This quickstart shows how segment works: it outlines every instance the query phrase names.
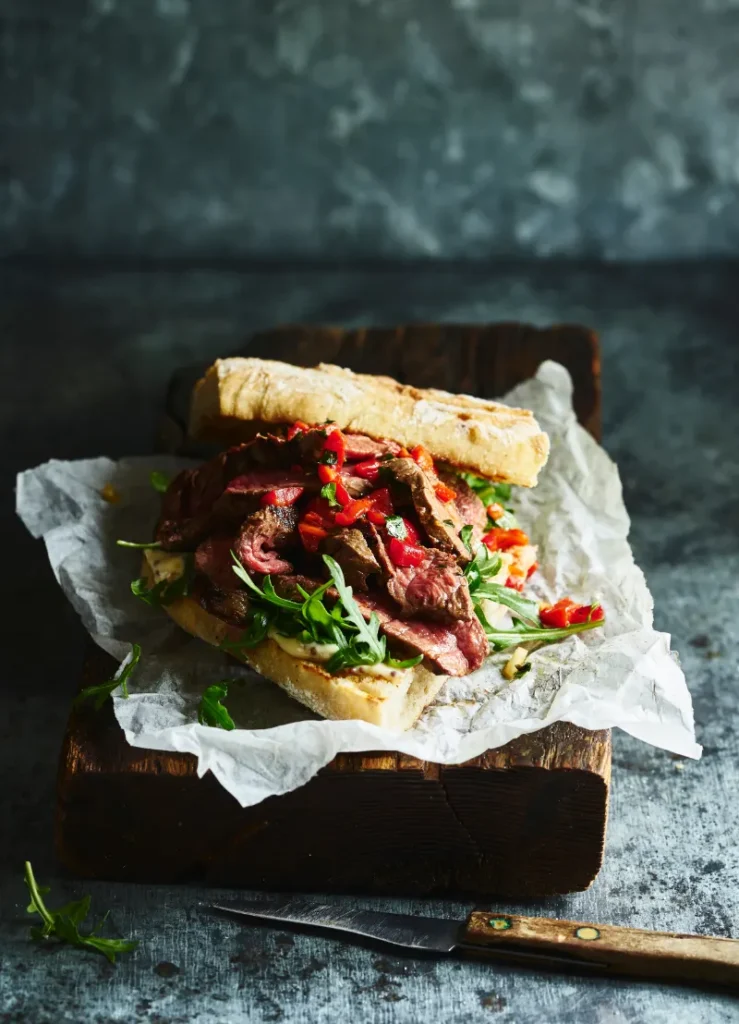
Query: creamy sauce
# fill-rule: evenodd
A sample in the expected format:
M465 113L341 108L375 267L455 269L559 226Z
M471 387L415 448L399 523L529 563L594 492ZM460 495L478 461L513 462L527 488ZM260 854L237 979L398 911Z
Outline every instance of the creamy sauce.
M185 570L185 561L183 555L164 551L154 549L146 551L145 556L152 571L156 582L164 580L168 582L175 580L182 576Z
M339 650L338 645L332 644L304 643L296 638L282 635L271 629L267 635L276 642L287 653L296 658L313 661L327 661ZM377 663L373 665L364 665L355 667L357 674L365 675L372 675L396 681L404 677L410 669L397 669L383 663ZM347 669L344 674L351 674L353 670Z

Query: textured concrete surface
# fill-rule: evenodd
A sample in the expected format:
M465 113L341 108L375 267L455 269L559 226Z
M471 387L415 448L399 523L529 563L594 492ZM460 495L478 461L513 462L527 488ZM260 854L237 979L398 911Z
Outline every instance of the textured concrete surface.
M0 252L63 252L170 256L377 257L603 256L616 259L736 255L739 245L739 90L736 67L739 9L733 0L460 0L284 0L246 4L238 0L0 0L3 150L0 166Z
M739 936L739 875L737 790L739 551L736 514L739 424L736 266L593 271L547 265L524 273L495 267L368 273L318 272L57 275L4 272L0 348L0 469L5 497L0 515L6 546L0 759L5 783L0 790L0 1022L199 1024L345 1021L563 1022L588 1018L602 1024L703 1024L739 1020L737 1001L725 994L637 982L566 977L459 962L407 959L321 937L250 928L204 915L197 902L217 894L186 888L81 883L60 875L53 858L51 834L56 756L82 653L83 633L48 573L43 552L12 517L10 494L13 471L48 458L150 451L157 409L169 372L178 364L234 352L250 329L290 320L356 323L435 320L585 321L603 334L604 444L621 465L635 551L655 595L657 625L672 632L694 696L702 762L683 761L617 734L606 864L590 892L508 910L638 926ZM102 959L70 949L42 950L29 943L21 870L27 856L58 900L90 891L97 909L110 908L117 933L139 937L140 950L111 969ZM454 917L470 908L455 904L382 901L382 907Z

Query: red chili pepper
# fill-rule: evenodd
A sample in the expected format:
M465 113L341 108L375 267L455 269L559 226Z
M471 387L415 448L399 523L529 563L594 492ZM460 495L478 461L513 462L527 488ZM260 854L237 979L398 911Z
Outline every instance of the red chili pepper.
M525 578L522 577L509 575L505 584L506 587L520 592L523 591L525 583Z
M394 514L394 509L389 489L386 487L375 490L369 495L373 508L377 511L387 516Z
M594 605L585 605L579 606L572 612L570 620L571 624L594 621L602 621L605 617L604 610L599 604Z
M302 421L297 421L287 430L287 440L289 441L293 439L298 433L310 430L309 425Z
M353 473L372 482L376 482L378 478L380 469L380 464L378 459L370 459L356 463L352 468Z
M395 565L403 567L420 565L426 557L426 551L422 548L407 541L391 538L388 543L387 548L388 554L391 560Z
M333 428L328 435L321 450L326 451L331 451L336 453L336 459L335 466L338 470L343 466L346 455L346 443L343 433L337 428Z
M491 520L496 521L502 518L505 514L505 510L503 506L498 503L493 503L487 507L487 515Z
M335 516L335 524L341 526L350 526L355 522L370 509L372 508L372 501L370 497L362 499L352 500L343 508L341 512L337 512Z
M304 492L305 488L298 486L289 486L271 490L265 493L260 500L260 504L264 506L279 506L281 507L293 505L301 496Z
M320 481L324 484L332 482L338 479L339 475L338 471L335 467L319 463L318 468L318 474Z
M506 550L512 547L528 545L529 539L526 533L519 529L513 529L505 530L496 528L483 537L483 541L491 551L500 550Z
M539 615L542 625L554 628L566 628L571 624L573 612L578 608L575 602L568 598L563 598L558 601L552 606L541 608Z
M304 548L309 552L314 553L318 550L321 540L328 536L328 531L322 527L317 525L313 525L302 520L298 525L298 529Z
M314 497L308 502L302 519L315 524L330 527L334 525L334 513L327 499L320 497ZM317 522L313 519L313 515L317 517Z
M439 483L435 485L434 490L436 496L442 503L448 503L456 498L457 492L443 483Z
M421 468L430 473L435 474L435 468L432 456L422 445L416 445L410 452L410 456Z
M401 517L406 529L406 539L408 543L415 545L419 544L420 537L420 533L415 524L405 517Z
M336 500L344 507L348 505L352 500L352 498L339 478L337 478L335 482L335 492Z

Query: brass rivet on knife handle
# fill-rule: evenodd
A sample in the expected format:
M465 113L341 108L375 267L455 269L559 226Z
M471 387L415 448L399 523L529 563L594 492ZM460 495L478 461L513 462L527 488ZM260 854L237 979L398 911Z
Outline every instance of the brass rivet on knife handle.
M565 960L571 958L575 965L587 961L608 973L676 979L739 987L739 940L688 934L655 932L615 926L476 911L468 918L463 944L472 945L481 953L487 948L492 957L496 951L511 953L517 951Z

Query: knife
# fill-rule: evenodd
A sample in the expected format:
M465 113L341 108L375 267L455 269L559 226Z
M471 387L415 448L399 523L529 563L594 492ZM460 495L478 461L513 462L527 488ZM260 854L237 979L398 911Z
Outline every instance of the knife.
M213 904L214 910L283 924L316 927L370 939L411 951L443 955L470 955L477 959L501 959L529 966L563 968L733 986L739 986L739 940L687 934L657 932L616 926L521 916L490 911L473 911L465 922L374 911L288 898L284 900L260 900Z

